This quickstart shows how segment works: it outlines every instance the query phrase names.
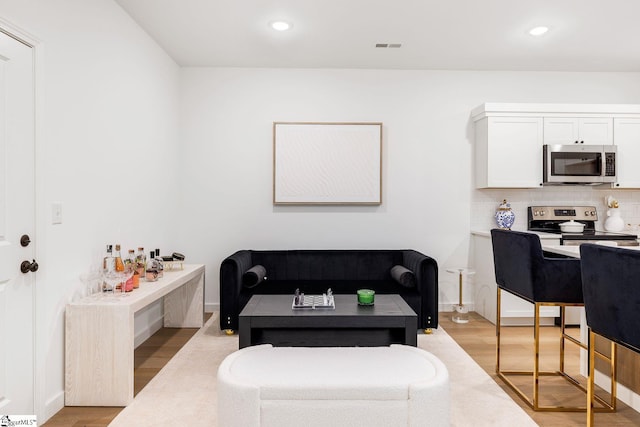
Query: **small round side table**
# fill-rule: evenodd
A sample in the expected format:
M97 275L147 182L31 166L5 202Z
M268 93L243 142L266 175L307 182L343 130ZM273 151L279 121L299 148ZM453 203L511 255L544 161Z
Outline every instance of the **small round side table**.
M458 274L459 278L459 304L453 306L453 310L452 321L456 323L468 323L469 321L468 307L463 304L463 275L469 276L475 274L475 270L465 267L452 267L445 270L450 273L454 273Z

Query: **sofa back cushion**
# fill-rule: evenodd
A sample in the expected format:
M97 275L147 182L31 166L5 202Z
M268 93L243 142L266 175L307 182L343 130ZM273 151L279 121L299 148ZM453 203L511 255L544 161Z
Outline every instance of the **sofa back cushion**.
M337 281L348 280L386 281L391 280L390 270L394 265L402 264L402 251L398 250L292 250L288 251L252 251L252 263L261 265L265 267L268 280L278 281L293 280L305 281L310 280L318 280L322 281L331 280Z

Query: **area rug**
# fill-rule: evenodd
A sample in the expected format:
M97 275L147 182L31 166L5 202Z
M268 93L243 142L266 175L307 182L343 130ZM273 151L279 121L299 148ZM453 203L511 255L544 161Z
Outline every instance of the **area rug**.
M113 421L110 427L193 426L218 427L216 405L216 372L221 361L229 354L238 349L238 337L223 335L218 326L218 318L215 314L169 362ZM524 427L537 425L482 369L443 329L439 327L432 335L418 335L418 346L432 353L444 362L449 371L451 384L451 425L456 427L479 426L515 426Z

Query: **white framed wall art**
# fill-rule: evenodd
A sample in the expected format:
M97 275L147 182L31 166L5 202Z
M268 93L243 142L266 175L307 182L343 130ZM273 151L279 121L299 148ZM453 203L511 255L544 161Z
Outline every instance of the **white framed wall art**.
M273 201L274 205L299 204L360 205L381 205L382 132L382 123L331 123L309 122L273 122Z

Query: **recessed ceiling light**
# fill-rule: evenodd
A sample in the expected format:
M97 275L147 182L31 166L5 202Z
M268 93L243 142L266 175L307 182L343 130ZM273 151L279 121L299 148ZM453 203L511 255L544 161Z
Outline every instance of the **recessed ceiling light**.
M537 26L539 27L532 28L528 33L534 36L540 36L546 33L549 29L548 27L542 26Z
M273 21L268 25L275 30L280 31L286 31L292 28L293 25L291 23L284 21Z

